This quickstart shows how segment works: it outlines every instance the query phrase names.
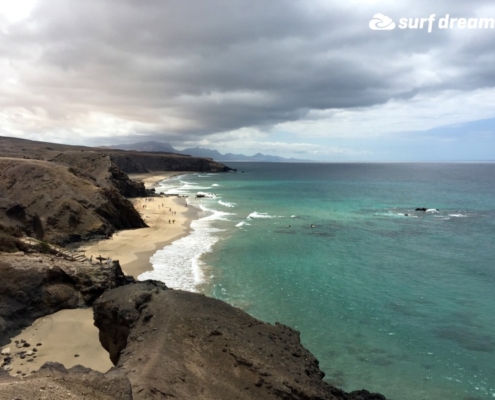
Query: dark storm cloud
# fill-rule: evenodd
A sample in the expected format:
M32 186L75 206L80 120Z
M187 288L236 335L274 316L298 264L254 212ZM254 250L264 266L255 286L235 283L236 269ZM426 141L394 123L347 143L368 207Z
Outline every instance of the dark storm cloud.
M424 1L404 2L402 7L390 3L388 8L358 3L248 0L223 1L105 0L54 0L39 3L29 20L9 28L9 35L0 36L0 47L4 58L18 64L21 83L29 95L13 92L0 97L1 106L43 107L53 119L96 111L126 120L152 124L159 133L201 135L247 127L265 127L281 122L299 120L310 110L374 106L395 98L409 98L420 92L457 89L468 90L494 85L493 60L493 32L482 35L467 32L476 39L463 41L448 32L425 33L416 31L372 32L367 23L375 12L389 13L394 19L401 17L426 17L432 13L469 17L491 1L441 1L434 4Z

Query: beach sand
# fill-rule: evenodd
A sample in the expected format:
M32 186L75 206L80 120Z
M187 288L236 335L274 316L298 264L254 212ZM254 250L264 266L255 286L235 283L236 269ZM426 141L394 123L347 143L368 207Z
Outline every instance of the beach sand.
M14 338L9 346L12 352L31 351L34 347L37 351L31 356L25 358L13 357L11 374L16 375L19 371L27 375L32 371L37 371L46 361L58 362L69 368L79 364L101 372L107 372L113 365L106 351L102 347L98 338L98 331L93 324L93 309L76 309L74 310L62 310L54 314L40 318ZM29 348L16 347L15 341L21 341L21 339L30 344Z
M125 273L136 278L144 272L152 269L149 259L155 252L188 233L190 223L195 214L194 209L186 207L186 198L166 197L161 198L155 197L152 202L141 198L131 200L149 227L141 229L121 231L115 234L109 239L81 246L79 250L84 250L87 257L93 256L93 260L100 255L105 258L110 257L114 260L119 260L121 266ZM155 187L157 183L165 179L178 174L177 172L169 173L162 172L160 173L130 175L131 179L142 181L147 188Z
M38 319L29 327L25 329L5 347L10 347L13 353L20 351L13 341L23 339L34 346L38 343L43 344L37 347L36 357L29 362L25 361L30 357L23 359L15 357L10 375L25 374L38 370L46 361L56 361L68 368L78 364L104 373L113 366L106 351L99 343L98 330L93 324L93 316L92 309L77 309L75 310L66 310ZM149 259L158 250L189 233L191 220L196 216L196 209L186 207L186 198L168 197L154 197L152 201L141 198L131 200L149 227L140 229L121 231L115 234L109 239L83 245L79 250L84 250L87 257L93 256L94 261L99 255L118 260L125 273L136 278L142 273L152 269ZM143 182L147 188L156 187L160 181L176 175L186 174L190 172L158 172L146 174L131 174L131 179Z

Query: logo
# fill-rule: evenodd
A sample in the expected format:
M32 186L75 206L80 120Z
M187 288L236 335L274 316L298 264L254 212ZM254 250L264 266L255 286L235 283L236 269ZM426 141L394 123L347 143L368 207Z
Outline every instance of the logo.
M376 13L373 17L369 23L369 25L370 29L375 30L391 30L395 29L396 25L391 18L384 15L380 13Z
M398 19L398 29L402 30L406 29L415 30L426 30L429 34L435 29L441 30L452 29L462 30L487 29L495 30L495 17L488 18L484 17L478 18L458 18L452 17L448 14L442 17L437 20L436 14L432 14L427 17L420 18L416 17L402 18ZM373 30L393 30L396 28L396 24L391 18L380 13L378 13L373 16L369 23L369 28Z

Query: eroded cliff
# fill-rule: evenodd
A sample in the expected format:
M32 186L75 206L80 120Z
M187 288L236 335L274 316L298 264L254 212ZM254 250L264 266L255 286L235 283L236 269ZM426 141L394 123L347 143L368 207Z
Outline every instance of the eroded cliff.
M272 325L261 322L246 313L223 302L197 294L167 289L165 285L158 282L146 281L118 288L104 293L94 304L95 324L100 330L100 340L119 370L127 375L131 383L134 399L160 399L164 398L216 400L248 399L349 400L385 400L383 396L365 391L346 393L323 381L323 372L319 369L317 359L301 345L298 332L281 324Z
M29 325L36 319L56 312L62 309L89 307L105 291L133 281L133 279L124 275L117 261L110 264L92 264L88 262L81 262L67 261L53 256L41 254L14 255L0 254L0 345L7 343L10 337L24 327Z

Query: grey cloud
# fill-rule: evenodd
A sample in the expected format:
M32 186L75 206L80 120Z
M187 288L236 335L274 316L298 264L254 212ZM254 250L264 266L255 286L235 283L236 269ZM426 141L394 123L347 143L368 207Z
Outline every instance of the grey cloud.
M420 92L454 89L467 90L494 85L492 40L483 37L476 43L457 44L448 32L425 33L413 31L373 32L368 29L368 21L375 12L388 12L375 6L350 7L337 2L331 7L319 7L302 1L220 0L199 1L151 0L140 2L132 0L54 0L39 3L30 20L11 28L10 36L0 36L0 50L13 62L26 62L33 67L21 72L22 83L31 95L28 100L24 95L0 97L3 108L12 103L43 107L55 118L98 110L126 119L154 124L163 135L199 136L246 127L265 127L281 122L299 120L311 109L363 107L384 103L392 98L409 98ZM394 18L448 13L469 16L480 6L489 5L489 1L444 1L432 4L425 1L410 1L389 10ZM446 66L453 70L453 76L419 85L414 79L424 68L439 75ZM431 66L406 62L413 54L430 55ZM184 122L172 131L162 122L168 117ZM462 57L469 57L469 64L462 61Z

